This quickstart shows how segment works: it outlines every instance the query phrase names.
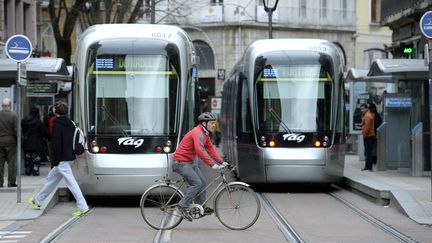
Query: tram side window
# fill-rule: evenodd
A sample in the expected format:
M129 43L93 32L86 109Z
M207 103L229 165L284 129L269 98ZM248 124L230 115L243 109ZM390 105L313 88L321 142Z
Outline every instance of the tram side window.
M182 130L182 134L186 134L189 130L193 128L195 124L195 115L194 117L195 112L196 98L195 100L196 94L196 87L194 78L192 75L192 68L189 73L189 77L187 85L186 96L186 107L184 117L184 122Z
M344 94L345 94L343 81L341 80L340 79L339 95L337 105L334 107L337 107L338 111L337 112L336 129L336 133L338 133L342 136L340 136L340 140L339 142L343 143L344 137L344 129L345 111Z
M251 117L249 106L250 104L248 88L247 83L247 78L242 75L238 75L240 76L241 90L241 105L240 103L241 109L241 117L240 115L241 123L241 131L247 133L248 133L252 132Z

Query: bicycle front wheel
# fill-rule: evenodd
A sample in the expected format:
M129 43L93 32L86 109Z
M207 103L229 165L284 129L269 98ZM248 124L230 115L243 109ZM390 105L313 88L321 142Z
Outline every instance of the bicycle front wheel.
M182 220L181 216L175 207L183 196L179 190L172 186L164 184L159 184L161 185L156 185L148 189L142 196L140 202L140 206L141 214L145 222L154 229L161 230L161 229L166 230L171 229L177 226Z
M261 207L260 202L255 192L251 189L243 184L239 184L233 183L234 184L229 184L227 188L222 189L218 194L215 199L215 213L220 222L225 226L230 229L235 230L243 230L248 228L252 226L257 220L259 216Z

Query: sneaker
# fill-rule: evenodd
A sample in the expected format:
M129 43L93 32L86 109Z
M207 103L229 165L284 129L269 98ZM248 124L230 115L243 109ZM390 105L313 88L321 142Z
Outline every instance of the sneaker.
M72 213L72 216L77 217L84 215L89 212L89 209L84 209L86 210L79 210Z
M192 218L189 214L188 212L188 208L180 207L182 206L177 206L177 209L182 217L184 219L190 222L192 222L193 219Z
M34 197L30 197L27 201L29 205L33 207L33 209L40 209L40 206L36 201Z
M209 207L204 207L204 214L206 215L210 215L214 213L214 209L213 209Z

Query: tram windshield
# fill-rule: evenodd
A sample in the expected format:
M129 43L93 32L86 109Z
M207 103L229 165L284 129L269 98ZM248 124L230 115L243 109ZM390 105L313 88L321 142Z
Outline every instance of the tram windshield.
M148 53L141 49L136 48L125 53L118 53L122 50L114 48L114 53L107 53L97 45L93 56L89 56L87 73L88 89L89 129L90 133L97 134L131 136L165 135L176 133L178 128L177 122L179 75L178 52L176 48L166 46L158 53L160 45L155 47Z
M330 66L331 62L319 58L320 62L313 62L309 63L302 61L291 64L270 64L266 61L256 74L256 92L258 112L258 131L267 132L325 132L330 131L331 127L330 122L331 113L332 87L333 83Z

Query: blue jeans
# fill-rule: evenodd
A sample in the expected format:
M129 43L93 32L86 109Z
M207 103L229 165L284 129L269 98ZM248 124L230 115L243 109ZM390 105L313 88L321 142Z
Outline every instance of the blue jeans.
M198 167L198 163L190 162L178 162L174 161L172 165L173 171L183 176L185 180L189 185L186 190L184 197L179 201L179 206L184 207L188 207L191 203L193 198L202 190L206 187L206 180L204 176ZM202 192L196 199L195 203L201 204L205 201L206 197L206 192Z
M376 142L376 136L371 136L364 138L364 142L365 160L365 167L363 167L367 170L372 170L373 158L373 149Z

